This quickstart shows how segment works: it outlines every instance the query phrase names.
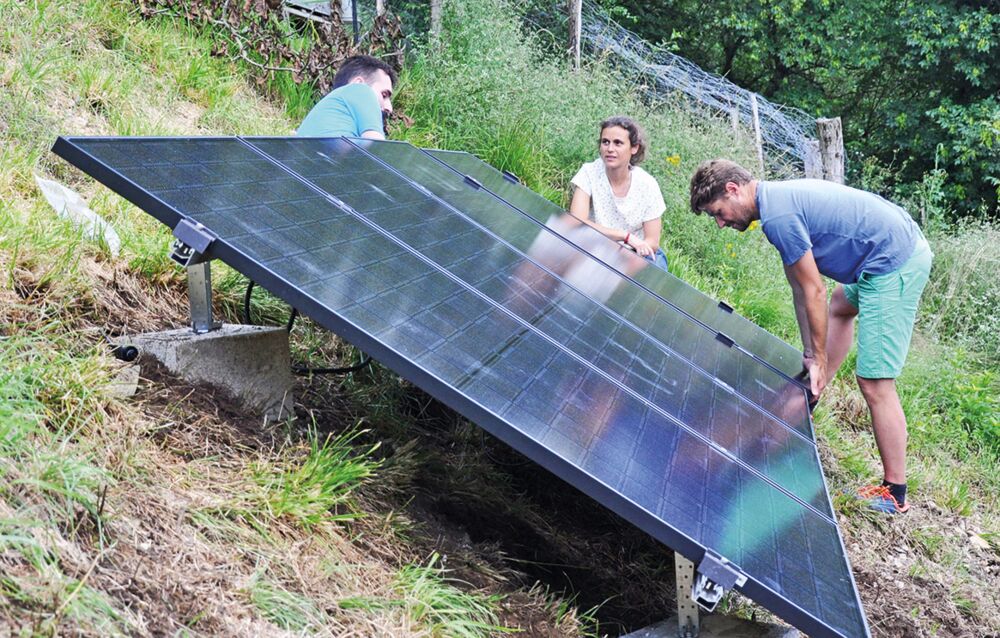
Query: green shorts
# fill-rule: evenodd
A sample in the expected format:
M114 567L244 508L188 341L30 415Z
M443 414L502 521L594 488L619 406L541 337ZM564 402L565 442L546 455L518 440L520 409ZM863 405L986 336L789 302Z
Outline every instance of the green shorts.
M929 276L933 255L925 239L920 238L912 256L896 271L882 275L861 274L857 283L844 285L844 292L847 299L859 311L858 320L857 377L871 379L897 378L901 372L909 349L918 303Z

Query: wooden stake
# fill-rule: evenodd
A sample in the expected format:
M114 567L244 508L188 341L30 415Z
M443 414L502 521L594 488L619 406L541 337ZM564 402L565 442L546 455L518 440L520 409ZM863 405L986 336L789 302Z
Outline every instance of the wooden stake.
M763 178L765 169L762 143L762 139L758 108L756 94L750 92L750 100L752 116L752 122L754 133L760 173L760 178Z
M823 179L843 184L845 176L844 157L844 147L841 117L825 118L817 119L817 128L819 143L819 149L822 166Z
M568 6L569 18L569 52L571 56L574 71L580 70L581 54L581 46L580 42L582 33L582 0L569 0Z
M435 40L440 38L442 27L442 0L430 0L430 36Z

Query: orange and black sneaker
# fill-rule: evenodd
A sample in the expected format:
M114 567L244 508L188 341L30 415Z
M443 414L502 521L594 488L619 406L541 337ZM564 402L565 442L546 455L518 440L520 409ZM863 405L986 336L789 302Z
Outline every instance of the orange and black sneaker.
M870 509L888 514L899 514L906 513L910 508L910 504L904 501L902 505L892 493L888 485L871 485L860 488L856 494L858 498L867 501Z

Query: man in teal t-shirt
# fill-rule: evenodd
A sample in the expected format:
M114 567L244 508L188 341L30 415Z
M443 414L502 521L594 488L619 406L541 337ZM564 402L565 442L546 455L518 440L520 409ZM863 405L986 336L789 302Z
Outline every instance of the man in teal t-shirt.
M803 344L803 363L809 374L813 397L818 398L828 379L834 375L847 354L853 341L854 321L858 319L857 381L871 413L873 428L884 471L883 484L863 488L858 492L873 508L886 513L906 513L906 421L895 386L907 354L919 300L928 278L933 255L919 227L904 210L877 195L830 182L808 179L772 182L754 180L746 169L728 160L713 160L702 164L691 179L691 209L712 216L720 228L729 227L744 232L755 219L760 221L764 235L779 251L791 289ZM828 306L822 274L838 282Z
M316 104L297 129L298 136L323 137L333 137L346 136L385 139L383 120L383 113L392 113L391 97L396 77L392 68L382 60L367 55L359 55L347 59L341 66L334 79L334 89Z

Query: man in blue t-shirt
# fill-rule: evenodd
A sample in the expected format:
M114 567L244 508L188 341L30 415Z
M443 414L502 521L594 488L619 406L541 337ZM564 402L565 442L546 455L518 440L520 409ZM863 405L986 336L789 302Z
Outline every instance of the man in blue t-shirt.
M713 160L702 164L691 179L691 210L712 216L720 228L729 227L744 232L755 219L760 221L764 235L779 250L790 285L803 344L803 365L809 373L812 394L816 399L845 358L853 340L854 320L858 319L857 381L869 408L884 473L882 484L863 488L857 493L875 509L888 513L906 513L906 421L895 386L908 351L919 298L928 279L933 255L918 226L904 210L877 195L830 182L808 179L773 182L754 180L746 169L728 160ZM828 305L826 287L821 274L838 282Z
M349 58L343 63L335 76L333 90L316 104L297 129L297 136L333 137L346 136L385 139L383 115L392 112L391 98L396 78L394 70L385 62L371 56L361 55Z

